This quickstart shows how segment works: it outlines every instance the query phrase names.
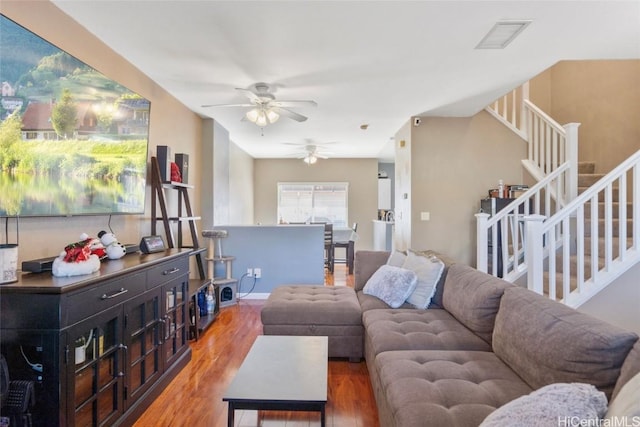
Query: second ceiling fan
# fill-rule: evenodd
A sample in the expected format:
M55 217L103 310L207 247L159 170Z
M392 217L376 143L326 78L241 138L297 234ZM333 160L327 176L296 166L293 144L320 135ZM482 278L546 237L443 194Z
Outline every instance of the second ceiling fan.
M230 104L220 104L202 105L202 107L250 107L251 109L246 112L244 119L248 120L261 127L274 123L282 116L301 122L306 121L307 117L292 110L291 108L308 106L313 107L317 106L317 102L310 100L277 100L266 83L259 82L253 85L254 90L239 88L235 89L241 91L248 99L250 103Z
M283 143L286 145L291 145L295 146L300 147L296 153L294 153L294 156L302 160L306 163L310 165L316 163L318 159L328 159L332 152L326 150L326 145L336 144L335 142L317 143L310 139L306 139L304 143Z

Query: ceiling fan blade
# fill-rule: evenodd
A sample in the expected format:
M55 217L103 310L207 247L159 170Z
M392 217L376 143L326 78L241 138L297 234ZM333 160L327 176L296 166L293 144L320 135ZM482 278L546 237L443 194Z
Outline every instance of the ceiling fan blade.
M286 117L290 118L299 122L303 122L307 120L307 117L295 112L285 108L279 107L272 107L273 110L278 113Z
M253 91L246 89L240 88L236 88L236 90L243 92L252 103L256 104L261 102L260 98Z
M255 105L251 104L210 104L206 105L202 105L200 106L204 108L213 107L252 107Z
M290 100L284 101L273 101L269 104L274 107L300 107L302 106L317 107L317 103L315 101L307 100Z

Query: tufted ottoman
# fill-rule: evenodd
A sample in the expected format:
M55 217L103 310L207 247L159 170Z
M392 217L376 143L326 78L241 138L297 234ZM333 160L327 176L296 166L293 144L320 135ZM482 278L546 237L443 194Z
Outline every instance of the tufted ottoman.
M263 325L263 334L268 335L328 336L328 349L329 357L344 357L353 362L359 361L363 355L363 331L361 309L354 289L349 287L328 287L320 285L289 285L278 287L272 291L261 312L261 318Z

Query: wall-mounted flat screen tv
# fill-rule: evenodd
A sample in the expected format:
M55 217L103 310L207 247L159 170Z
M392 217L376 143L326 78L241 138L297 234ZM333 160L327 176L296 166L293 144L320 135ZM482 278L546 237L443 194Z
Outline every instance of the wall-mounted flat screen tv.
M150 102L4 16L0 14L0 217L100 215L117 214L144 214L150 106Z

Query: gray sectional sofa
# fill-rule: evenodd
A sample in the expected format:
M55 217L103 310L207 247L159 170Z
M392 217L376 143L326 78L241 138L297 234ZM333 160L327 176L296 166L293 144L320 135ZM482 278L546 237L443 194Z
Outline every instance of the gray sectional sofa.
M399 308L391 308L378 298L364 293L363 288L374 272L388 260L389 252L358 251L355 260L355 289L362 312L364 331L364 353L378 408L380 425L409 427L478 426L491 413L511 401L548 385L558 383L588 383L605 393L609 401L615 398L623 385L640 372L640 344L636 334L615 327L534 293L440 256L446 266L438 284L431 305L425 310L413 308L407 304ZM508 425L523 425L515 420Z

